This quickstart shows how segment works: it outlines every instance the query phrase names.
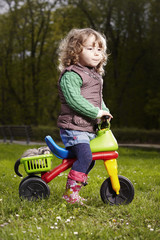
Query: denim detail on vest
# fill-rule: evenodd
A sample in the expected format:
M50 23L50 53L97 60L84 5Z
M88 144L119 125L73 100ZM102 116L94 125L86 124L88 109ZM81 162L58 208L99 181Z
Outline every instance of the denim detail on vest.
M100 109L102 109L102 91L103 81L101 76L97 73L96 73L94 69L90 69L86 67L84 67L80 65L72 65L64 70L61 75L59 79L58 84L59 93L61 104L61 111L58 119L57 124L59 128L68 129L91 132L95 132L94 126L96 125L97 121L97 119L92 119L78 113L68 106L63 95L60 85L61 78L66 71L73 71L78 74L81 78L83 82L81 89L81 95L85 98L92 104Z

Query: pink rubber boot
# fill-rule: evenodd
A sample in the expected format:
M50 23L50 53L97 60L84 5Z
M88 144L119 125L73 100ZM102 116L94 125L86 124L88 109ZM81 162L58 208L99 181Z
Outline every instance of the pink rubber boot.
M83 201L86 199L81 198L79 195L79 191L81 190L82 184L81 182L78 182L74 180L68 178L66 186L66 190L63 196L63 200L64 199L69 203L73 204L76 203L81 203L79 204L83 205Z
M71 169L69 173L66 186L66 190L63 196L64 199L68 202L73 204L74 203L81 203L79 204L83 205L83 201L85 201L85 199L80 197L79 195L79 191L80 191L82 186L86 184L87 178L87 174L73 170Z

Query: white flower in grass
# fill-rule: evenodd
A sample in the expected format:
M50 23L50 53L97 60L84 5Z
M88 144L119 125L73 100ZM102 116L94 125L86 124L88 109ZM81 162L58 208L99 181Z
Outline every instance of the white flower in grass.
M66 223L70 222L70 219L68 219L65 221Z
M59 177L64 175L64 173L61 173L58 175Z
M0 201L1 203L3 199L0 199Z
M53 224L56 225L57 225L57 221L56 223Z
M78 235L78 232L74 232L74 235Z
M50 229L54 229L55 227L54 226L50 226Z
M61 220L61 217L59 216L56 217L57 220Z
M21 215L17 214L16 213L16 217L19 217Z
M37 230L40 230L41 228L42 227L38 227L37 225Z
M2 224L1 223L0 227L3 227L9 224L10 223L6 223L6 222Z
M149 225L146 226L148 227L150 231L154 231L155 230L151 227L150 223Z

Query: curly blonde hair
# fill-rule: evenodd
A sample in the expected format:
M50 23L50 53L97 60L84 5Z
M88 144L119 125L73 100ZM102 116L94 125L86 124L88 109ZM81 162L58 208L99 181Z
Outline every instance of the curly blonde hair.
M58 67L60 71L63 71L67 66L78 64L79 60L79 55L81 52L82 51L84 42L87 40L90 35L94 35L95 37L95 41L98 42L99 46L102 50L102 55L103 57L101 61L95 69L96 71L97 72L102 75L104 74L104 67L106 64L108 56L106 52L107 49L106 40L105 36L104 36L100 33L90 28L87 28L83 29L72 29L68 34L61 42L59 46L59 65Z

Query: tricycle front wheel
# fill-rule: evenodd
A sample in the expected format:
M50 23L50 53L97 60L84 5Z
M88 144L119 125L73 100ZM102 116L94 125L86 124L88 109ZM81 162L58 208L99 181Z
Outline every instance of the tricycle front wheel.
M117 196L116 192L112 189L112 187L111 183L110 178L107 178L103 183L100 190L100 194L103 202L107 204L114 205L128 204L133 201L134 195L134 189L133 185L129 179L123 176L118 176L120 184L120 192Z

